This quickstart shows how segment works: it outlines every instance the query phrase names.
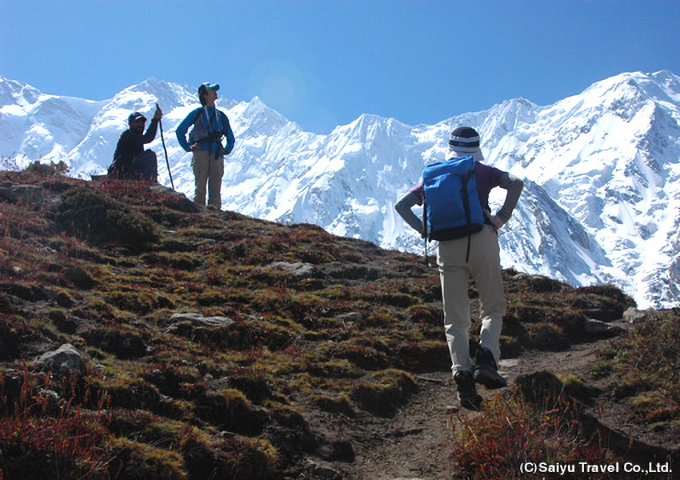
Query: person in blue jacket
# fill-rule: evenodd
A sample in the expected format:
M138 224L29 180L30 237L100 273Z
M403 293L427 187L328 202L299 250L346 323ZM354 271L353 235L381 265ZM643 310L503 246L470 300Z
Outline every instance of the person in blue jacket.
M193 153L192 163L195 179L195 191L194 202L202 206L206 205L206 184L208 192L208 208L221 209L221 185L224 172L224 156L231 153L235 144L235 138L227 116L215 107L215 103L218 97L217 92L221 86L217 84L203 83L198 90L198 95L202 106L191 111L176 129L176 136L181 146L185 151ZM192 124L193 127L187 140L187 133ZM226 137L226 147L223 143L222 137Z

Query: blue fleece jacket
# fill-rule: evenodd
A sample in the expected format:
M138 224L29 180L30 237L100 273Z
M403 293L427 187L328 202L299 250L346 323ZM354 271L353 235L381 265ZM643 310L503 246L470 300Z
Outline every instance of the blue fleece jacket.
M199 107L189 113L185 119L180 123L176 130L176 135L179 142L183 149L188 152L192 150L192 146L187 139L187 132L190 127L195 124L199 117L199 115L203 115L203 123L207 125L210 132L218 132L226 137L227 144L223 147L227 154L230 154L234 147L235 143L235 138L228 119L225 114L214 107ZM221 156L224 154L221 141L207 139L197 142L193 148L195 150L206 150Z

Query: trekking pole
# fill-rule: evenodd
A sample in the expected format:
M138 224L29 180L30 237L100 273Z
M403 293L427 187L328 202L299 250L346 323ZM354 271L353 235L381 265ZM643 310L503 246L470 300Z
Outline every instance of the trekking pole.
M163 148L165 154L166 164L168 169L170 181L173 189L174 191L174 183L172 177L171 170L169 162L168 157L166 146L164 139L164 137L162 123L161 119L159 119L159 124L161 137ZM155 105L158 107L158 104Z
M422 217L424 233L423 236L424 240L425 260L425 265L429 268L428 249L428 240L427 215L427 203L425 198L423 204L423 219Z
M428 252L427 238L425 235L424 239L425 255L425 264L428 268L429 267Z

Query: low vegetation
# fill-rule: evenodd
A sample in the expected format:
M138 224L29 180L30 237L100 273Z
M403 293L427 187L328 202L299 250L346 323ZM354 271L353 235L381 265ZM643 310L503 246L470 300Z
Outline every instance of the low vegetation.
M281 225L227 212L201 212L188 200L161 187L138 182L88 182L65 177L61 168L33 167L21 172L0 173L0 478L122 479L297 478L305 468L304 458L318 458L321 446L331 460L352 461L351 441L333 436L333 422L349 422L360 412L390 418L417 390L414 374L450 369L441 323L438 274L415 255L385 251L368 242L333 236L311 224ZM512 298L503 332L503 349L511 357L532 349L561 350L585 338L586 319L618 319L633 302L614 287L578 289L541 277L505 270L504 280ZM596 461L610 454L579 435L565 402L562 410L526 410L519 392L498 397L492 411L493 421L460 424L461 441L454 452L462 470L476 476L505 471L518 461L508 456L511 445L492 442L494 438L524 439L531 455L565 459L584 454ZM622 398L631 398L631 420L674 428L678 424L677 315L640 330L605 354L596 370L601 378L610 378ZM82 357L82 365L47 364L37 358L67 345Z

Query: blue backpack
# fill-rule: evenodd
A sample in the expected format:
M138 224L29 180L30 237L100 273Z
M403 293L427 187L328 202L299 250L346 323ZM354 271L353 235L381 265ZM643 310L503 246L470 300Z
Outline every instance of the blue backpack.
M466 156L426 166L423 172L423 181L425 202L423 212L427 240L449 240L468 237L482 229L485 222L485 216L478 196L475 172L475 162L472 156Z

